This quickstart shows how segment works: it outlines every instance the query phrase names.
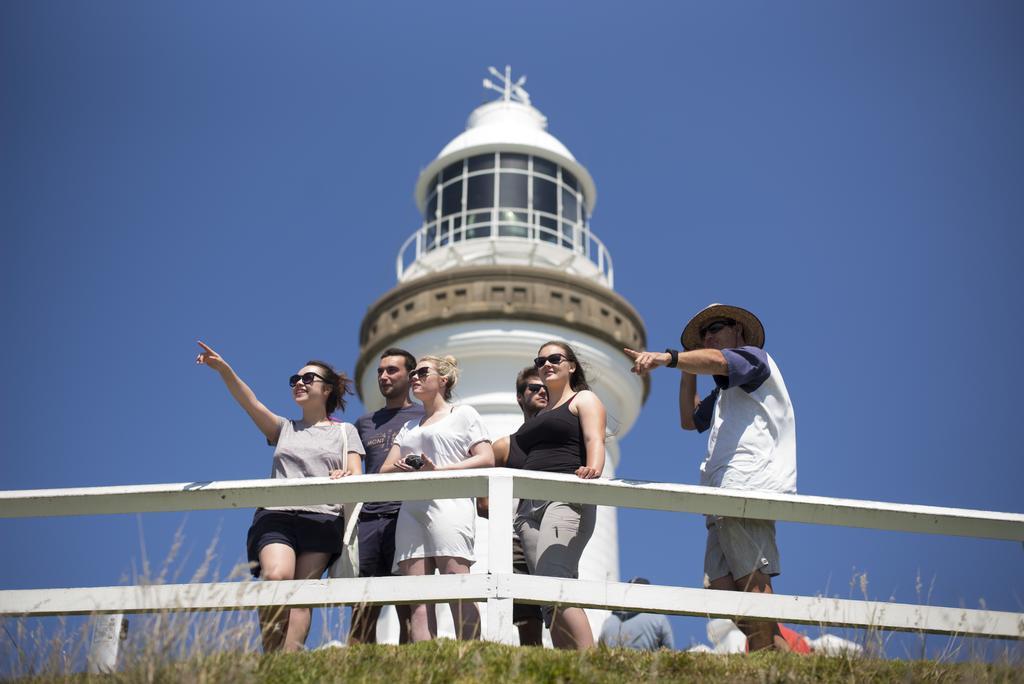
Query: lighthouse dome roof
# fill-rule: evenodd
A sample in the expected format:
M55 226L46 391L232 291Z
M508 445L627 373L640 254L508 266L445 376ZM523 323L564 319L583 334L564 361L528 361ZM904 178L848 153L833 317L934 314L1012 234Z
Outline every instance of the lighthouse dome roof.
M441 151L437 157L444 157L467 150L475 150L482 146L492 144L504 146L518 144L528 146L538 151L547 151L562 159L575 161L575 158L566 146L545 130L547 123L546 117L538 110L530 105L514 101L497 100L480 106L470 114L465 131L452 140Z
M546 130L547 118L530 104L501 98L478 107L469 116L465 130L449 142L438 155L421 173L415 186L415 199L421 213L425 207L427 194L437 173L451 162L478 154L498 151L524 153L544 157L570 170L580 181L587 206L592 213L597 197L596 186L590 174L564 144Z

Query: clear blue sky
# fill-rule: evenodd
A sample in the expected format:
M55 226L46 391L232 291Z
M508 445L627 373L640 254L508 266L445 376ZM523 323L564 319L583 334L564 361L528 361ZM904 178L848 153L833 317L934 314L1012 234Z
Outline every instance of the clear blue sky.
M0 5L0 312L6 323L0 346L3 440L0 488L12 489L263 477L272 454L213 374L192 365L197 337L217 347L274 411L294 413L284 379L309 357L329 358L351 371L358 352L357 328L368 304L394 285L394 254L420 221L411 197L416 176L488 96L479 86L487 65L514 65L556 134L592 172L600 194L591 226L614 256L617 288L644 316L652 349L673 345L690 314L712 301L735 303L758 312L797 409L801 493L1021 512L1023 476L1016 407L1024 376L1016 347L1022 336L1022 220L1024 216L1024 5L1018 2L527 3L483 9L479 3L100 3L20 1ZM871 598L916 601L918 573L931 603L1024 611L1024 554L1019 544L788 524L781 525L782 593L850 595L853 576L866 571ZM0 588L118 584L141 557L135 516L1 522ZM696 586L700 583L704 528L698 517L622 510L620 520L621 575L644 574L656 583ZM623 477L694 483L706 438L676 428L676 375L657 375L640 419L623 443ZM247 511L187 515L185 532L196 559L222 523L219 550L224 567L242 559ZM142 516L148 555L162 559L182 514ZM704 639L704 621L673 620L679 644ZM889 655L904 656L907 642L895 640Z

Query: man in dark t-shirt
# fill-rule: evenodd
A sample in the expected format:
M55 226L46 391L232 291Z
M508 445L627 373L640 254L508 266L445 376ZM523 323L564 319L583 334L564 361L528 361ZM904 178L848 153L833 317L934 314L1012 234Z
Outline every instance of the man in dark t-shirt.
M382 353L377 369L378 387L385 400L385 407L361 417L354 423L365 448L363 467L366 474L379 473L397 434L407 421L421 419L424 414L422 407L409 400L410 372L416 368L416 358L404 349L390 348ZM395 547L395 530L401 501L365 502L358 520L360 577L392 576ZM358 606L353 609L349 643L376 643L376 628L381 606ZM400 623L400 643L408 643L408 606L396 606Z

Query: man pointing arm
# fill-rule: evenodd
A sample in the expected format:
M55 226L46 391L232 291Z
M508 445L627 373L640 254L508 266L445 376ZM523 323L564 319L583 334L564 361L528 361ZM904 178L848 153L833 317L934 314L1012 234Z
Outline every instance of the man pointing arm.
M680 335L684 351L668 349L664 352L624 350L633 362L632 372L643 375L661 366L681 370L679 402L681 427L686 430L710 431L706 456L701 465L701 485L734 489L796 493L796 445L793 407L779 369L764 349L764 327L754 314L740 307L714 304L694 315ZM705 586L710 589L772 593L771 578L781 573L773 521L707 516L708 537L705 555ZM747 637L750 651L776 646L783 649L776 622L739 621ZM697 399L696 375L712 375L716 388L702 400Z

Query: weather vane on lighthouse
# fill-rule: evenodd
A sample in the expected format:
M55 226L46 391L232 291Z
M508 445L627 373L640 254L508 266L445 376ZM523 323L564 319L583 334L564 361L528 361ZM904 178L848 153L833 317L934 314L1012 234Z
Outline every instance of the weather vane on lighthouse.
M496 84L487 78L484 78L482 83L484 88L496 91L501 94L504 101L517 101L530 106L530 98L528 93L522 86L526 83L527 77L524 75L513 83L511 77L511 67L506 64L504 74L500 72L493 66L488 67L489 73L499 80L500 85Z

